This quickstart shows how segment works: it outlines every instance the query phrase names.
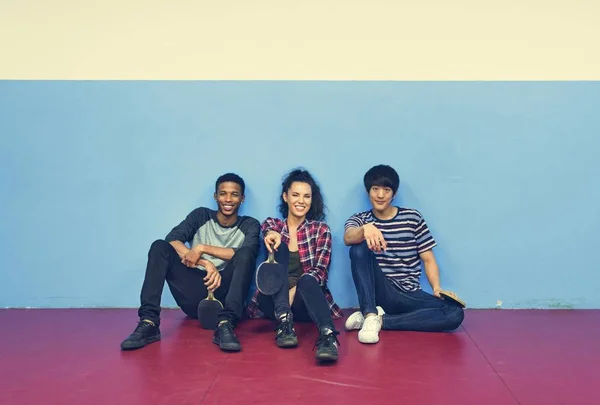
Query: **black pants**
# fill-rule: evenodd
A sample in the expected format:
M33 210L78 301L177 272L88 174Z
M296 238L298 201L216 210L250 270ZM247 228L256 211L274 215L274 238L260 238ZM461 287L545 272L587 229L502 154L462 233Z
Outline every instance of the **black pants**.
M258 295L258 306L267 318L275 320L281 315L291 311L295 320L302 321L313 321L319 329L327 328L335 330L328 303L323 292L316 279L306 273L299 278L296 288L296 293L291 308L289 302L289 284L285 283L281 290L272 296ZM287 245L282 242L275 254L275 260L287 268L289 263L289 250Z
M208 290L203 279L206 275L205 271L185 266L175 250L169 243L163 240L157 240L152 244L148 254L148 261L143 285L141 293L141 305L138 312L140 319L148 319L158 325L160 321L160 304L165 280L175 300L184 313L193 319L197 319L197 307L200 301L207 297ZM247 296L256 261L256 252L248 248L240 248L221 272L222 279L220 287L215 291L215 297L223 303L224 308L219 315L219 321L228 320L235 326L241 317L245 300Z

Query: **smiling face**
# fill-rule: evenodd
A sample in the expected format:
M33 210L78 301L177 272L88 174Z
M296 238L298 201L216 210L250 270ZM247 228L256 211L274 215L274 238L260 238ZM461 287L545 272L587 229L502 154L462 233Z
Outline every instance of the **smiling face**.
M312 190L310 184L303 182L293 182L287 191L283 193L283 200L287 203L289 215L292 215L301 220L305 218L311 207L312 201Z
M224 182L219 184L217 191L214 196L218 206L218 210L224 217L228 218L237 215L240 206L244 199L240 185L234 182Z
M393 191L391 187L382 186L378 185L373 185L370 189L369 194L369 198L375 212L382 214L388 214L390 210L392 201L394 197Z

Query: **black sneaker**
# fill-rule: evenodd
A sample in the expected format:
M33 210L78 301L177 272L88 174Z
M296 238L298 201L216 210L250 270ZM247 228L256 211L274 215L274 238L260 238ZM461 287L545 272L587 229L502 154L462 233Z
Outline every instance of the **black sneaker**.
M138 349L143 347L150 343L155 342L160 340L161 338L159 327L148 321L142 320L138 324L133 333L128 336L121 344L122 350L129 350Z
M317 340L314 347L318 348L317 349L316 354L316 359L323 362L330 361L336 361L338 358L338 350L339 342L337 338L340 332L326 328L321 331L320 335Z
M284 348L295 347L298 345L298 341L297 336L294 329L292 320L290 314L281 319L278 325L275 330L276 334L275 338L277 346Z
M241 351L241 345L234 332L232 325L228 322L223 323L219 324L217 328L214 333L212 341L215 344L219 345L220 349L226 351Z

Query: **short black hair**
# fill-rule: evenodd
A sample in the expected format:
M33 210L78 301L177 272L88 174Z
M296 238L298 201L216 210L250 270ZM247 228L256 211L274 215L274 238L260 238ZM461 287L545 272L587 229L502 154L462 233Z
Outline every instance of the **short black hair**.
M282 181L282 190L280 197L279 211L284 219L288 217L288 205L283 198L283 193L287 192L291 186L293 182L302 182L310 185L312 194L312 200L311 207L306 215L307 220L324 221L325 219L325 212L326 208L320 187L312 176L308 171L301 168L296 168L289 172Z
M218 188L221 183L227 182L231 182L236 183L240 186L242 195L245 195L245 183L243 179L238 175L234 173L227 173L222 175L216 180L215 187L215 193L219 192L218 191Z
M393 194L396 194L400 184L400 180L398 174L395 169L388 165L379 164L373 167L366 172L363 179L367 194L373 186L389 187L393 190Z

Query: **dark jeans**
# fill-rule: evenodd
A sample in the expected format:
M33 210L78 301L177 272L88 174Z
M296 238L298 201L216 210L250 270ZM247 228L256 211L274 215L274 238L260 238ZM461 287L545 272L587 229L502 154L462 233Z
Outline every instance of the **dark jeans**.
M275 320L281 315L291 311L295 320L308 322L311 321L315 323L319 330L326 328L335 330L328 303L323 292L316 279L308 274L304 274L300 278L297 283L295 296L291 308L289 304L289 284L286 282L278 292L272 296L258 295L258 306L267 318ZM275 260L287 268L289 263L289 250L286 244L283 242L275 253Z
M161 299L165 280L175 300L184 313L193 319L197 319L197 308L200 301L207 297L208 290L203 279L206 275L205 271L185 266L175 250L169 243L163 240L157 240L152 244L148 254L148 261L141 293L141 305L138 312L140 319L148 319L158 325L160 321ZM256 261L256 252L248 248L240 248L221 272L221 285L215 292L215 297L223 303L224 308L219 315L219 321L228 320L235 326L241 317L246 296L247 296Z
M376 305L381 306L385 312L382 328L390 330L421 331L431 332L450 331L459 327L465 317L462 307L451 301L440 299L421 290L410 292L403 291L396 287L385 275L377 263L374 255L370 250L365 242L350 247L351 270L359 301L360 308L363 314L376 313Z

